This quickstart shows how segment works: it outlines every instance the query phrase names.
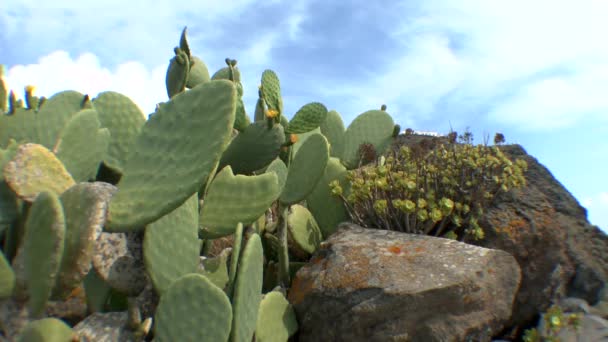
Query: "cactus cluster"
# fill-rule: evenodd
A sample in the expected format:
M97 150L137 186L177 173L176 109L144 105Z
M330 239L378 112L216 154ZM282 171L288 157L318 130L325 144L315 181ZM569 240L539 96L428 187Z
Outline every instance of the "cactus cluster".
M226 59L226 66L210 76L204 61L193 55L184 29L166 72L167 101L159 103L147 120L130 98L112 91L100 93L95 99L70 89L46 98L33 96L33 87L26 87L24 103L0 81L0 301L7 310L0 310L0 330L11 339L43 341L64 340L84 335L81 324L71 327L61 321L71 315L58 309L78 300L95 315L113 311L125 311L124 333L136 339L239 341L285 341L297 331L297 320L285 296L294 273L347 216L346 206L333 195L329 184L334 180L347 187L347 172L362 165L357 151L362 143L380 155L394 138L395 125L385 109L364 112L346 129L338 113L315 101L304 105L289 120L284 112L279 77L272 69L263 71L253 121L246 113L242 99L243 89L236 59ZM232 237L232 246L212 256L213 244L226 237Z

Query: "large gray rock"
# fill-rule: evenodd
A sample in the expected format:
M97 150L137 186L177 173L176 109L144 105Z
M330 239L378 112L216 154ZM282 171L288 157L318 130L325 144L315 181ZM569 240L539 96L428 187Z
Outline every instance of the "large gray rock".
M289 293L289 299L296 311L300 327L299 341L461 341L469 339L476 341L487 341L501 330L511 314L511 309L521 278L519 266L514 258L506 252L478 247L447 239L364 228L343 222L335 234L330 237L315 254L309 263L298 271Z

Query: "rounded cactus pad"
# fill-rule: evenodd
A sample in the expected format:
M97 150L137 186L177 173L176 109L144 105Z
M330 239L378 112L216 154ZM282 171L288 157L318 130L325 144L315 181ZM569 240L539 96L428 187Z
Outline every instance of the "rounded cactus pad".
M61 136L54 149L57 157L64 165L75 181L87 181L94 178L97 172L100 163L104 158L106 154L110 140L110 133L106 128L101 128L100 123L97 117L97 112L93 109L84 109L73 116L67 123L65 128L62 132Z
M107 152L103 161L105 165L114 170L122 172L129 150L131 149L145 121L144 115L137 105L128 97L116 92L109 91L101 93L92 101L102 128L106 128L110 131L111 137Z
M235 286L233 300L233 323L232 327L231 340L235 342L247 342L251 341L255 330L257 320L259 305L262 299L263 267L263 249L260 236L254 233L250 237L247 242L241 256Z
M0 252L0 299L5 299L11 297L14 288L16 283L16 279L15 274L11 266L3 253Z
M288 215L288 227L291 240L295 243L297 249L306 253L310 254L314 253L319 246L322 240L322 235L316 220L307 208L298 204L290 206L290 211Z
M261 88L262 96L266 103L268 109L273 109L278 111L281 116L283 107L282 102L281 91L280 86L280 82L278 77L274 71L268 69L263 71L261 81Z
M75 185L59 196L63 207L66 224L65 246L53 296L60 298L66 298L74 289L80 285L91 268L92 257L95 251L95 242L102 232L109 200L116 188L112 185L100 182L80 183Z
M345 129L343 121L339 113L334 110L332 110L327 113L325 121L320 125L320 129L322 134L327 138L330 145L330 155L337 158L341 159L344 147L344 139Z
M56 318L44 318L39 320L33 321L26 325L24 329L17 339L17 342L49 342L72 341L74 336L73 330L65 323L63 321Z
M190 66L189 58L185 52L178 48L175 48L175 56L171 59L166 75L166 86L168 97L171 99L176 95L184 91L185 89L189 74Z
M344 141L344 148L342 161L349 170L358 167L359 156L358 154L360 145L364 143L368 143L374 146L375 150L379 152L383 151L392 138L394 123L392 118L387 112L379 110L371 110L363 113L353 120L345 132Z
M64 166L56 157L53 153L43 146L38 144L28 143L19 146L12 160L7 163L4 168L4 176L7 183L16 194L22 199L30 202L34 200L39 193L43 191L49 191L60 194L75 184L73 179Z
M347 171L337 158L330 158L324 173L312 192L306 199L307 206L317 222L325 239L337 229L338 224L349 219L346 209L342 200L338 197L333 195L329 184L333 181L338 181L343 188L347 186L348 183L346 179Z
M184 275L196 272L199 264L200 244L198 237L198 196L196 192L178 208L147 226L145 230L143 245L143 256L146 269L157 292L162 295L173 281Z
M124 169L124 173L118 185L118 190L111 200L106 228L109 231L126 231L147 225L174 210L201 188L203 183L215 167L230 138L234 121L236 97L236 89L230 81L219 80L202 84L189 91L180 94L161 106L144 125L131 150Z
M273 172L277 175L278 179L279 191L283 191L282 190L285 184L287 177L288 169L284 162L279 158L276 158L273 162L272 161L268 167L267 166L266 172Z
M287 341L289 337L296 333L298 326L295 313L293 308L282 293L278 291L271 291L265 295L260 304L255 334L256 342L278 342Z
M285 140L284 131L281 125L275 124L269 129L266 123L262 121L258 121L248 126L231 141L229 146L222 155L219 167L220 169L229 164L235 174L247 174L261 169L265 167L279 155L280 149Z
M201 236L205 238L217 238L228 235L233 234L239 222L247 225L253 222L263 214L278 197L279 191L277 176L273 173L266 173L254 176L234 175L230 165L221 170L212 182L205 197L200 216Z
M202 60L195 56L191 56L190 61L190 70L188 79L186 85L189 88L193 88L198 85L206 82L210 81L210 77L208 69L206 65Z
M65 220L62 205L57 195L52 192L41 192L32 205L26 221L23 247L24 269L29 297L28 305L32 314L36 316L42 313L55 285L56 278L64 250L65 230Z
M155 340L159 342L188 341L227 341L230 334L232 319L232 308L229 300L225 293L204 276L197 274L188 274L174 281L161 298L155 314Z
M305 133L319 127L325 120L328 112L326 107L322 104L317 102L313 102L303 106L303 107L299 109L289 123L289 127L286 133L292 133L296 134Z
M321 134L313 134L307 138L298 150L289 167L286 182L279 199L284 204L288 205L296 203L304 199L313 189L323 174L329 159L329 146L325 137Z

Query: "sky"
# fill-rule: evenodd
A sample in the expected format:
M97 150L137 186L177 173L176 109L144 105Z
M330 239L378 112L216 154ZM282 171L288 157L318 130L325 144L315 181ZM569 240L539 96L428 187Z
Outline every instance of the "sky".
M22 98L25 85L36 85L36 96L48 96L70 88L94 96L103 91L114 90L129 96L146 115L152 113L157 103L167 101L165 73L184 26L188 26L188 36L192 53L205 62L211 74L225 66L224 58L236 59L241 72L246 109L251 118L254 111L261 74L266 69L273 69L280 78L286 116L290 118L302 106L310 102L321 102L329 109L338 111L347 125L359 114L386 104L388 112L401 127L446 134L452 129L462 133L469 126L478 144L496 132L504 133L507 143L518 143L550 170L587 210L589 222L608 232L608 56L608 0L518 0L504 1L466 0L352 1L298 0L232 0L228 1L114 0L99 1L39 0L1 0L0 5L0 64L5 65L5 82Z

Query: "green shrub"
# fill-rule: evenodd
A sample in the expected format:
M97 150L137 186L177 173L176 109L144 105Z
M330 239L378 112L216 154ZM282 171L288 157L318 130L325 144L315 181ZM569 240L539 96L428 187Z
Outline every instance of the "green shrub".
M331 184L334 195L341 197L347 207L352 220L362 226L447 237L463 241L467 238L480 239L484 238L484 232L478 221L484 210L499 192L506 192L513 188L525 186L526 182L524 174L528 167L524 160L518 159L513 162L496 146L472 145L472 135L460 139L461 143L439 143L432 146L424 142L411 148L406 146L389 152L386 158L382 158L376 163L357 169L349 171L347 178L350 184L349 191L344 191L336 181Z

